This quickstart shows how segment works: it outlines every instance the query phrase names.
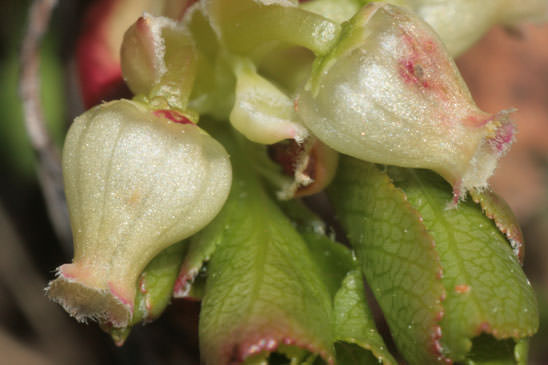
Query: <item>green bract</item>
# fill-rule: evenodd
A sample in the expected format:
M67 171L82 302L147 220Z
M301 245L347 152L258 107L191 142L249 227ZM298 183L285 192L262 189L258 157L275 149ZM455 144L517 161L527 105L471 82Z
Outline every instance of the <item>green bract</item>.
M388 170L395 183L405 192L409 201L422 217L422 222L435 240L443 271L442 281L446 290L446 297L444 302L445 314L440 324L444 335L441 342L444 352L454 360L463 361L472 347L472 339L482 333L488 334L500 340L511 339L517 342L534 334L538 328L538 312L536 300L530 284L520 268L518 258L512 252L512 247L495 225L482 213L480 208L472 202L463 203L455 210L446 210L447 189L444 183L435 175L427 172L392 168Z

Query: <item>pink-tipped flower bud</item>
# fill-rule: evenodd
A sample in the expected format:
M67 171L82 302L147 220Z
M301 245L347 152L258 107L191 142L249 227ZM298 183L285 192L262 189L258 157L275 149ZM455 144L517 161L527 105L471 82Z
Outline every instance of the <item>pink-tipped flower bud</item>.
M180 19L187 8L194 0L101 0L93 3L85 15L83 30L77 41L76 50L76 59L79 79L84 105L88 108L98 103L102 100L110 100L122 96L127 90L123 82L120 64L120 48L125 31L134 21L146 11L152 14L163 15L176 19Z
M58 267L58 277L49 284L48 293L50 298L61 305L78 320L96 319L102 322L110 322L116 327L125 327L132 315L138 277L149 262L163 249L191 235L206 225L221 209L229 192L231 181L231 169L228 155L221 145L196 125L177 112L168 110L151 111L141 104L126 100L120 100L95 107L76 119L67 136L63 153L63 169L66 192L74 238L74 258L72 263Z
M412 13L396 6L382 3L375 3L362 8L346 26L336 46L324 57L317 60L310 80L296 101L298 113L308 128L325 143L336 150L363 160L406 167L433 169L453 185L456 197L462 196L467 189L485 187L496 166L498 160L508 149L514 137L514 127L505 113L490 115L480 110L475 104L453 61L440 41L429 26Z
M166 101L170 106L185 109L193 86L196 69L196 55L193 42L190 34L185 27L168 18L145 14L136 21L125 33L121 49L121 61L123 76L131 91L136 95L141 95L153 102L156 97Z

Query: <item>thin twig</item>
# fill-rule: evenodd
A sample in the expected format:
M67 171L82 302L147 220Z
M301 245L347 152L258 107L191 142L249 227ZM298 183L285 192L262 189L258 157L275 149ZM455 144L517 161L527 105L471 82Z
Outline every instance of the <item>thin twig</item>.
M47 207L49 215L56 233L67 252L70 252L72 240L69 219L64 192L59 151L53 143L45 125L45 120L41 105L40 92L40 77L39 73L40 61L40 46L41 40L48 26L52 11L57 4L57 0L34 0L30 8L28 26L23 42L21 52L22 69L20 83L20 92L23 103L26 130L37 156L38 168L38 176Z

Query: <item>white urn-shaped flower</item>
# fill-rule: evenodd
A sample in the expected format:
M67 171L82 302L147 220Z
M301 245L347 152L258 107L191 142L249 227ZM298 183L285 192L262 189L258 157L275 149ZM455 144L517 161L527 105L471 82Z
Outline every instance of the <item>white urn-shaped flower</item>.
M475 104L453 61L433 30L422 20L407 10L385 3L372 3L359 11L344 27L338 42L329 53L316 61L309 81L295 101L297 112L306 126L321 140L335 150L366 161L415 168L427 168L437 172L453 185L455 198L461 197L468 189L485 187L496 166L498 160L508 149L514 137L514 127L505 112L494 115L481 111Z
M58 277L51 282L47 290L50 298L59 303L78 320L94 319L121 327L127 324L132 315L138 277L150 260L163 249L193 234L214 218L225 202L231 185L231 168L228 155L221 145L196 125L177 112L170 110L153 111L141 104L126 100L120 100L95 107L76 119L67 136L63 153L63 169L66 192L74 238L74 258L72 263L58 267Z

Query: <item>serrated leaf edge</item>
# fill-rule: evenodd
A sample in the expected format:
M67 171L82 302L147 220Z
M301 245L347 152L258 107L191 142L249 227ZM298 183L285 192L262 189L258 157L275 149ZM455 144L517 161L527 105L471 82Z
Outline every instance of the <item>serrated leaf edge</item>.
M435 240L424 225L422 215L412 205L408 200L406 193L400 188L396 186L391 177L387 174L385 170L380 168L376 165L372 164L372 168L377 169L383 176L386 181L386 186L401 194L403 205L411 214L417 217L417 220L420 225L423 236L431 243L431 247L436 257L438 272L436 279L441 283L442 292L439 298L439 302L440 310L434 318L434 323L436 323L432 328L430 334L431 341L430 348L431 353L442 363L451 364L454 362L450 359L444 356L441 343L442 333L442 329L440 323L444 315L444 308L442 303L446 298L446 289L442 282L443 270L439 254L436 249Z
M274 353L281 345L290 346L294 346L318 355L329 365L335 365L335 360L332 354L330 354L325 350L319 350L313 345L307 344L307 341L300 341L293 338L283 336L279 338L275 338L276 336L269 337L265 335L258 337L260 338L249 343L242 343L245 341L240 341L230 349L228 357L230 364L237 363L242 363L252 356L255 356L265 352L268 353Z
M506 210L505 214L510 214L514 221L518 221L517 220L510 208L504 200L490 190L482 191L471 190L469 193L473 201L481 206L482 211L487 217L493 221L500 232L503 233L509 242L513 252L522 267L524 261L525 247L523 234L519 225L517 222L510 227L505 225L498 217L495 211L491 209L485 200L481 195L481 193L491 193L500 205L501 203L501 209Z

